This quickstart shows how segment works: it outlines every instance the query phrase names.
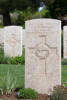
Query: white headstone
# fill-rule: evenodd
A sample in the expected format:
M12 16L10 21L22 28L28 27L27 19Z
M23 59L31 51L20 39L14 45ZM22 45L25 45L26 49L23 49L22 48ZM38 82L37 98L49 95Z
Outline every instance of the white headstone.
M28 88L32 88L39 92L40 93L45 94L43 93L47 93L50 94L54 86L62 84L61 83L61 21L52 19L36 19L34 20L26 21L26 44L25 61L25 87Z
M22 37L22 46L26 47L25 46L25 42L26 38L25 40L26 33L24 28L22 31L23 31L22 34L23 34Z
M64 49L64 58L67 58L67 26L64 26L63 33L64 40L63 38L64 45L63 43Z
M4 50L5 56L15 57L16 56L21 56L22 54L22 27L18 26L7 26L9 27L5 27L4 30Z

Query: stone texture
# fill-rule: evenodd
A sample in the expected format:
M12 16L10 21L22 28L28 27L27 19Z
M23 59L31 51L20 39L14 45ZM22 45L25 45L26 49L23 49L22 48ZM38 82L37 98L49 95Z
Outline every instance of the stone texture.
M32 88L39 92L40 93L45 94L43 93L47 93L50 94L54 86L62 84L61 83L61 21L52 19L36 19L34 20L26 21L26 44L25 61L25 87L28 88Z
M3 28L1 29L0 27L0 47L3 47L4 41L4 33Z
M63 40L64 45L63 43L64 49L64 58L67 58L67 26L64 26L63 33L64 40L63 38L64 42Z
M22 46L26 47L25 46L25 37L26 33L24 28L22 31Z
M22 54L22 27L18 26L7 26L9 27L5 27L4 30L4 50L5 56L15 57L16 56L21 56Z

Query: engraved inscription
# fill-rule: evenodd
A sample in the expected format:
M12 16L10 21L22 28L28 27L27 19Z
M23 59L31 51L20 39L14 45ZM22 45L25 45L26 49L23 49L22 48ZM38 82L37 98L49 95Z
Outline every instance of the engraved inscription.
M39 36L39 38L40 38L41 42L34 47L29 47L29 50L31 50L32 53L34 53L36 57L38 57L40 60L44 60L44 68L43 69L39 69L38 73L41 75L40 72L41 72L41 70L43 70L42 75L46 74L45 75L47 74L47 64L46 64L47 59L49 57L49 55L51 55L51 51L53 53L53 50L55 55L57 55L57 47L51 47L46 42L47 42L46 36ZM32 52L33 50L34 52ZM44 69L44 70L43 69Z
M25 65L26 63L25 69L26 67L25 72L25 87L27 88L31 88L35 89L38 93L45 94L43 93L50 94L53 89L53 87L58 86L56 85L61 85L61 51L60 53L61 47L60 49L61 45L61 40L60 42L61 38L60 36L61 34L61 22L59 20L49 19L36 19L32 20L26 21L26 34L27 32L26 38L27 36L26 41L26 60L24 61L26 61ZM44 87L46 88L43 88Z
M9 26L4 28L4 34L5 32L4 37L4 52L5 56L15 57L16 56L21 56L22 54L22 27L18 26Z
M16 38L15 34L12 34L11 37L7 38L9 39L5 41L9 44L9 45L13 47L14 46L20 42L16 39Z

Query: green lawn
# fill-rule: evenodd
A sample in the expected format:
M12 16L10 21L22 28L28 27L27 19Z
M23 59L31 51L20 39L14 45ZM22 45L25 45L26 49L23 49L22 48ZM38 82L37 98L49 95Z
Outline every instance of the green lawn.
M25 73L24 68L25 70L24 65L10 65L4 64L0 64L0 76L2 73L3 77L7 72L8 68L12 74L13 72L15 76L16 76L18 84L21 86L24 86L24 76L25 78L24 74L25 76L24 71ZM67 65L63 65L65 66L62 66L62 83L63 83L67 81ZM9 99L0 99L1 100L11 100Z
M0 76L2 73L3 77L7 72L9 69L10 71L10 72L14 74L16 76L17 80L17 81L20 85L20 86L24 85L24 74L25 76L24 71L25 73L24 68L25 70L24 65L14 65L4 64L0 64ZM62 83L67 81L67 65L63 65L65 66L62 66Z
M14 100L12 99L0 99L1 100Z
M24 77L25 73L24 75L25 71L24 69L25 69L24 65L14 65L4 64L0 64L0 75L4 76L7 72L8 70L9 69L11 73L15 75L17 79L17 81L20 86L24 86L24 79L25 75ZM62 66L62 83L63 83L67 81L67 65L63 65L65 66Z
M62 68L62 83L67 82L67 65L63 65Z
M24 79L25 75L24 77L25 73L24 75L25 70L24 69L24 65L12 65L4 64L0 64L0 76L4 76L6 74L9 69L11 73L15 76L16 76L17 82L20 87L22 87L20 86L24 87Z

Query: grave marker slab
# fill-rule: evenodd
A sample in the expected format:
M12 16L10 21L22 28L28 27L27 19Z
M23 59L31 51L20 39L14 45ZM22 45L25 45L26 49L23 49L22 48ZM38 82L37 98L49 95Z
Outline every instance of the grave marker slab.
M25 66L25 87L28 88L32 88L39 92L40 93L44 94L45 93L50 94L54 86L62 84L61 83L61 21L52 19L36 19L34 20L26 21L26 48L25 63L26 61Z
M25 38L26 34L25 29L23 29L23 33L21 34L23 34L22 39L22 44L25 48L25 43L26 39Z
M4 30L4 50L5 56L15 57L16 56L21 56L22 54L22 27L18 26L7 26L9 27L5 27Z
M63 33L64 40L63 38L64 42L63 40L64 45L63 43L64 49L64 58L67 58L67 26L64 26Z

